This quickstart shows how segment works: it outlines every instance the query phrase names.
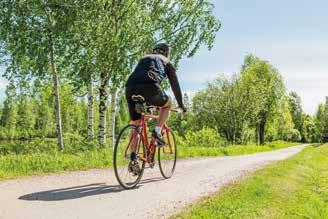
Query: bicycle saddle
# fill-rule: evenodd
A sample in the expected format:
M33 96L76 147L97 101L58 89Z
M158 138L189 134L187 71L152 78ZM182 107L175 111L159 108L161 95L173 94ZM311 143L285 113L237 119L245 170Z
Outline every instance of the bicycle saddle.
M146 113L144 112L151 113L153 111L154 111L158 108L155 106L153 106L149 104L145 101L144 97L140 95L132 95L132 101L136 102L135 103L135 109L137 113Z
M145 101L144 97L140 95L132 95L132 101L140 103L144 103Z
M145 101L144 97L143 97L140 95L132 95L132 99L131 97L132 101L136 102L135 103L135 111L138 113L144 113L146 109L145 105Z

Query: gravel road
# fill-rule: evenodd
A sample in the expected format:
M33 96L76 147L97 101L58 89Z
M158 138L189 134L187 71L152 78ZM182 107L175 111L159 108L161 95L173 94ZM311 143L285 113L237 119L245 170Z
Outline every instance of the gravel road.
M218 190L224 185L239 179L246 174L256 170L274 161L285 159L301 151L306 146L302 145L279 150L248 155L228 157L204 158L182 160L178 161L176 172L172 179L165 180L161 177L158 167L145 170L144 179L135 190L123 190L118 186L112 170L93 170L33 177L28 177L16 180L0 181L0 219L19 218L30 219L44 218L48 219L57 218L105 218L109 219L124 218L164 218L176 212L182 207Z

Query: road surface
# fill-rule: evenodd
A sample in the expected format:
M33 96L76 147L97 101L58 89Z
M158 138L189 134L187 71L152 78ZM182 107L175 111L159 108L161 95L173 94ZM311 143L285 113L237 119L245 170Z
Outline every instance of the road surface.
M165 180L161 177L158 167L145 170L144 179L135 190L123 190L117 183L112 170L93 170L33 177L28 177L16 180L0 181L0 219L19 218L30 219L44 218L48 219L57 218L105 218L109 219L124 218L164 218L177 212L180 208L216 191L225 185L239 179L246 174L256 170L274 161L285 159L301 151L306 146L302 145L273 151L241 156L190 159L178 161L175 175L170 180Z

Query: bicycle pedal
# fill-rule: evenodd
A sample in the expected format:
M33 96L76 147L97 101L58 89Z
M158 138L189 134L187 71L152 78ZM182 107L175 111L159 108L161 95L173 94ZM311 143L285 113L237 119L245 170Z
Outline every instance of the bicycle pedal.
M155 162L151 163L149 163L149 168L153 169L155 165Z
M166 143L160 144L158 142L157 147L160 148L161 148L167 145Z

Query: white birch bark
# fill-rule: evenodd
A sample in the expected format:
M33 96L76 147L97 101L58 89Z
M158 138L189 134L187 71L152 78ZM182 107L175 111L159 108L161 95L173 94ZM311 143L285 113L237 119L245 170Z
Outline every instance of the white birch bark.
M100 145L104 145L106 142L106 112L107 108L108 92L108 74L106 73L101 73L100 85L99 92L99 131L98 140Z
M50 55L51 69L52 76L53 82L53 94L55 98L55 114L57 130L57 137L59 150L63 150L64 146L62 130L61 110L60 96L59 85L58 76L56 68L55 59L55 50L54 45L51 45Z
M93 106L94 102L93 89L92 81L90 81L88 85L88 93L87 97L88 101L87 118L87 136L88 140L92 140L94 136L94 126L93 128L94 122L94 111L93 113L94 108Z
M111 95L110 113L110 121L109 119L110 125L109 136L111 139L112 146L114 146L115 142L115 127L116 109L116 96L117 90L116 88L112 88L111 91L110 95Z

